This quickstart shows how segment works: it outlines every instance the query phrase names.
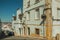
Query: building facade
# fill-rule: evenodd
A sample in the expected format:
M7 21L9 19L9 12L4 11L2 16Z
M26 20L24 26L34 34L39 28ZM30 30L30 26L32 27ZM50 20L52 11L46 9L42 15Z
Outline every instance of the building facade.
M25 34L29 36L38 36L36 37L41 36L45 36L46 35L44 27L45 29L45 26L41 25L40 26L41 20L42 22L41 16L43 13L44 8L45 0L23 0L23 12L25 15L25 27L23 28L27 28L26 29L25 33L26 32ZM43 30L44 30L44 31L43 32Z
M12 23L12 27L14 31L15 36L19 36L23 35L23 31L22 20L21 21L19 17L21 14L21 8L20 10L18 7L16 16L13 15L13 16L12 20L13 18Z
M21 17L21 10L19 9L17 10L17 15L16 16L13 16L12 27L13 27L16 36L29 36L30 37L32 36L32 37L47 37L48 40L51 40L52 39L52 37L55 37L58 32L60 34L60 5L59 5L60 4L60 1L59 0L23 0L23 13L24 13L23 16ZM55 40L55 38L53 38L53 40ZM43 17L42 15L44 15ZM20 15L20 16L19 16ZM21 18L20 17L21 17ZM22 18L22 19L21 19Z
M52 36L56 36L58 32L60 35L60 28L59 30L60 26L60 4L59 6L60 2L59 0L52 0L52 16L54 20L53 21L52 32Z
M51 37L56 36L57 33L60 33L59 29L60 31L60 4L59 6L60 2L59 0L23 0L23 12L25 15L24 19L25 17L25 27L24 25L25 30L24 34L30 36L42 36L46 37L47 35L47 38L49 34L49 38L51 35ZM44 25L42 24L41 26L40 23L44 21L42 21L43 19L42 20L41 15L44 13L46 16L47 17ZM56 30L56 28L57 28L57 29Z

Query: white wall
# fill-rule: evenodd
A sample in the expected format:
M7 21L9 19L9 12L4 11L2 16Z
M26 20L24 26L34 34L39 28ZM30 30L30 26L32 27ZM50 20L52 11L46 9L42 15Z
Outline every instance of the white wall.
M57 4L55 0L52 0L52 16L55 18L53 19L57 19Z
M30 29L30 34L35 34L35 29L38 28L40 33L40 36L43 36L43 26L39 26L29 25L28 26ZM44 26L44 28L45 28L45 27ZM45 32L45 29L44 30Z
M58 32L60 35L60 26L53 26L52 36L56 36Z
M19 18L19 14L21 14L21 9L18 9L17 12L16 16L17 14L16 18L18 19L15 19L20 21Z
M58 33L60 34L60 21L53 21L52 33L52 36L56 36L57 32ZM58 16L57 9L59 6L57 5L60 5L60 4L57 4L59 3L54 0L52 0L52 17L53 15L54 19L58 19Z

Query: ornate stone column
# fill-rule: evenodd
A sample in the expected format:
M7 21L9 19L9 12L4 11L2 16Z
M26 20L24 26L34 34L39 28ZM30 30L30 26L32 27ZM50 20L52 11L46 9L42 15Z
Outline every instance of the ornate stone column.
M49 40L51 40L52 34L52 9L51 4L52 6L52 0L45 0L45 8L46 20L46 38Z

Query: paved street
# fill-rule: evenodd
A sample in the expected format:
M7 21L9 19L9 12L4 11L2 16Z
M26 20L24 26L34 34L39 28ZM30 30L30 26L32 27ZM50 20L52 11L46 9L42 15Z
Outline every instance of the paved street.
M2 39L0 40L47 40L45 39L38 38L26 37L17 37L11 36L13 37L10 37Z

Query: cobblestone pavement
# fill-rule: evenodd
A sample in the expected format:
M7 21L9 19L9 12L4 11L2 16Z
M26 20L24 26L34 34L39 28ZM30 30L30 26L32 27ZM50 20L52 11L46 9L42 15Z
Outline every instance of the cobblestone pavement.
M2 39L0 40L47 40L45 39L38 38L26 37L17 37L11 36L13 37L10 37Z

